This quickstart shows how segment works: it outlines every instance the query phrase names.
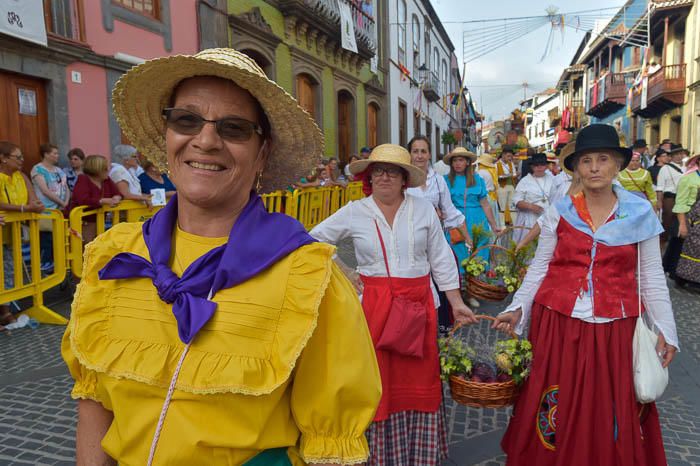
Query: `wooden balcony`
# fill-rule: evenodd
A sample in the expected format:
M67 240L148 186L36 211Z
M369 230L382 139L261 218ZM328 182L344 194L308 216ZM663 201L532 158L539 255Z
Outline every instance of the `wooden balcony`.
M627 77L625 73L610 73L598 80L598 84L589 88L588 96L589 106L588 114L599 118L604 117L616 111L621 107L626 105L626 99L628 87L627 84Z
M325 48L337 49L342 42L340 20L340 13L337 0L279 0L279 8L285 19L286 32L288 36L294 30L298 41L303 37L309 42L316 41L318 49ZM375 18L362 11L362 4L360 0L340 0L348 2L353 17L354 29L359 56L363 59L368 60L375 55L377 44Z
M686 76L686 64L680 64L678 65L669 65L662 67L657 71L648 77L646 106L642 109L642 91L633 91L632 108L633 112L645 118L650 118L655 117L667 110L684 104L685 100Z

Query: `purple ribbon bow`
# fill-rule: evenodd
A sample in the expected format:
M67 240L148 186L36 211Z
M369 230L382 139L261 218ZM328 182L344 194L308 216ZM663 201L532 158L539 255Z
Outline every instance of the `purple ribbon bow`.
M210 251L196 260L178 277L168 266L171 257L172 233L177 221L177 195L173 197L167 205L152 218L145 222L142 231L151 261L132 253L120 253L110 260L98 274L101 280L112 279L151 278L161 300L172 305L172 311L177 321L179 338L185 343L190 343L199 330L207 323L216 310L217 304L209 300L220 290L230 288L255 276L300 247L315 241L297 220L283 214L268 213L258 195L252 192L250 198L231 230L227 243Z

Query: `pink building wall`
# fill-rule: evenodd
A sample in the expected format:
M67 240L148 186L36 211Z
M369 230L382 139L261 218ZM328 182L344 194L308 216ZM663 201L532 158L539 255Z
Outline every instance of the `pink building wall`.
M109 142L108 104L106 95L107 87L105 70L100 67L79 62L75 62L66 68L66 81L68 97L68 114L70 133L70 141L71 147L80 147L87 155L98 154L109 157L111 153ZM72 71L78 71L81 75L81 83L74 83L71 79Z
M198 39L195 0L170 0L172 51L166 51L163 36L124 22L115 16L113 32L105 30L102 17L102 2L96 1L83 2L86 41L95 53L110 57L119 52L145 59L174 54L193 54L198 50ZM108 99L107 79L106 70L101 67L80 62L74 62L66 68L66 82L68 93L70 140L71 147L80 147L88 154L100 154L109 157L111 153L109 123L110 105ZM72 83L71 71L81 72L81 83Z

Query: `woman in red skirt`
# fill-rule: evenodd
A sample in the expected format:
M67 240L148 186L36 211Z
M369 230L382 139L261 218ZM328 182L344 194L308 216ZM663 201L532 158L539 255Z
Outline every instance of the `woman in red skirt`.
M405 188L424 185L426 176L424 171L412 165L408 151L397 145L384 144L375 148L368 159L352 162L349 171L363 180L368 197L348 204L313 229L310 234L318 240L335 244L345 238L352 238L360 276L355 278L356 286L362 294L362 304L375 348L382 381L382 398L373 422L367 432L370 451L369 466L437 466L447 455L447 428L443 409L437 341L437 294L432 287L431 276L438 288L445 292L457 321L464 323L476 323L473 313L462 301L457 267L434 208L429 201L405 193Z
M494 326L502 330L514 328L519 334L531 318L529 338L533 345L533 366L516 405L502 444L510 466L652 466L667 465L655 403L640 405L635 398L632 363L632 342L637 318L643 314L660 331L657 351L665 367L671 362L678 347L677 334L668 290L662 268L658 236L663 230L649 203L612 184L618 172L626 166L631 156L629 149L620 147L616 131L608 125L592 125L582 129L577 138L575 151L564 159L564 165L580 177L584 191L564 198L548 209L540 222L541 232L537 253L511 306L499 316ZM641 289L641 301L638 296L638 284Z

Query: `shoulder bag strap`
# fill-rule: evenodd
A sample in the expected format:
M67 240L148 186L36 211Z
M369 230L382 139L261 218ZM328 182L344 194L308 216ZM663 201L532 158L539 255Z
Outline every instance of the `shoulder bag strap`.
M644 195L647 200L651 201L648 197L645 190L643 190L632 175L632 173L628 171L628 174L629 178L638 190Z
M386 270L389 281L391 278L390 271L389 271L387 254L386 253L384 241L377 223L376 218L374 221L376 230L378 235L383 255Z
M637 273L638 295L638 306L639 318L642 318L641 295L641 252L640 243L637 243L637 251L638 255L637 260Z

